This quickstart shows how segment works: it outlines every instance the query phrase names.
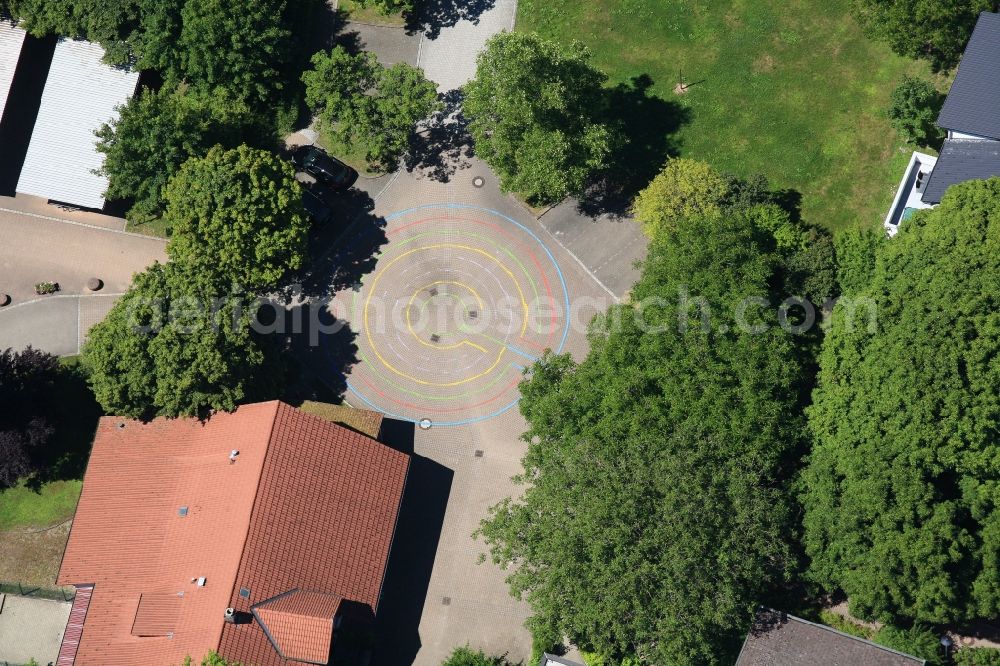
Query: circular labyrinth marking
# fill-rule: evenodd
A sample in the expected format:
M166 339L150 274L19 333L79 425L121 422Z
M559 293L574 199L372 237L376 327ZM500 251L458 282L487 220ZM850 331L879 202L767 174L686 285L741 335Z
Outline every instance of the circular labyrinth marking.
M347 388L368 407L419 425L445 426L466 424L496 417L515 406L519 398L518 386L524 371L547 349L561 352L569 329L569 299L564 277L552 253L532 230L497 211L461 204L417 206L386 217L388 244L384 245L372 272L364 277L359 289L340 295L338 305L355 333L358 363L351 370Z

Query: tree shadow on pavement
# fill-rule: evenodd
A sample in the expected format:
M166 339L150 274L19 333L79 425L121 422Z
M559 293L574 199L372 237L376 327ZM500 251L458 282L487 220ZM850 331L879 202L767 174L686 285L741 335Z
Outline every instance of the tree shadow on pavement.
M326 195L324 199L334 212L331 220L324 225L314 227L310 235L309 266L286 278L273 297L287 305L295 304L306 299L328 299L338 292L348 288L357 288L363 276L373 271L379 250L389 241L385 232L386 220L373 213L374 202L370 195L353 187L350 191Z
M415 9L407 15L406 29L410 34L421 32L429 39L436 39L443 28L452 27L464 20L477 25L482 14L495 6L497 0L417 0Z
M412 456L394 539L383 586L383 594L376 619L377 647L373 656L374 666L390 666L413 663L421 644L418 628L423 611L454 475L452 470L432 460L413 453L413 424L387 419L383 424L381 441Z
M610 158L608 168L596 176L579 200L578 212L589 217L608 215L619 217L626 216L631 203L638 191L645 187L659 171L667 159L678 154L679 144L673 136L682 126L690 121L690 110L671 100L666 100L650 93L654 81L650 76L643 74L632 78L628 83L621 83L607 90L605 104L608 122L619 127L624 136L625 142Z
M357 335L346 321L338 318L326 301L301 303L287 309L276 303L284 318L284 331L288 354L297 361L291 376L287 378L282 398L294 404L310 399L326 402L338 402L347 389L347 376L358 361L356 339Z
M438 95L444 107L424 123L420 130L412 136L409 150L403 160L403 167L409 172L418 171L427 177L440 182L448 182L459 169L464 169L470 166L469 160L474 154L472 138L468 131L469 121L462 112L463 93L459 88Z

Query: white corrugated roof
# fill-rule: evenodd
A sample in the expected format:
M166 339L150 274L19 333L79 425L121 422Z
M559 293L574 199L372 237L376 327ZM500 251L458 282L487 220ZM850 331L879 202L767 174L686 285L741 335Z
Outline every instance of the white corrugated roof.
M0 118L2 118L15 71L26 34L24 30L15 27L7 21L0 20Z
M16 191L82 207L103 208L107 179L92 173L103 165L103 155L96 150L94 133L102 124L116 119L115 107L126 102L135 91L139 74L114 68L102 63L104 51L100 46L89 42L61 39L56 46L30 142Z

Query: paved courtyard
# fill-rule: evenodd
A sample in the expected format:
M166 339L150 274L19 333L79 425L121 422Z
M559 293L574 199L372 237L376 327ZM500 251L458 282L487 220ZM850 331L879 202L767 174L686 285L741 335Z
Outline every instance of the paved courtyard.
M351 284L338 291L329 309L343 321L357 350L346 377L345 399L354 406L375 409L412 424L416 466L430 465L442 475L431 492L443 492L441 523L427 533L433 566L414 618L418 634L379 644L376 663L438 665L455 647L468 644L495 654L507 653L514 662L529 657L531 639L523 625L530 609L510 596L501 570L490 563L478 564L485 547L471 537L490 506L517 491L510 478L518 473L525 446L519 437L526 427L516 405L522 371L547 349L570 352L581 358L586 350L585 327L594 314L615 301L521 204L499 190L496 178L483 163L473 158L460 165L446 183L418 171L401 171L364 216L354 243L366 248L376 244L363 236L379 236L381 244L372 264ZM343 361L333 346L319 355L334 381ZM391 565L386 589L393 587ZM343 334L330 343L343 346Z
M34 598L0 594L0 663L25 664L32 659L42 665L56 662L63 633L71 608L71 603Z

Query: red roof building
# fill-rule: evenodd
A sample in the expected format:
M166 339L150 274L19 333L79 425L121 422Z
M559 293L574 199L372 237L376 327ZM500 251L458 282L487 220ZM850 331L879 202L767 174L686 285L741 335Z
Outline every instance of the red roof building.
M210 650L248 665L269 666L328 663L343 615L362 608L372 617L377 609L409 464L408 456L356 431L275 402L242 406L233 414L219 413L204 423L194 419L158 419L147 423L106 416L99 425L58 582L92 589L76 620L82 631L67 632L70 642L60 652L59 666L180 664L188 654L198 660Z

